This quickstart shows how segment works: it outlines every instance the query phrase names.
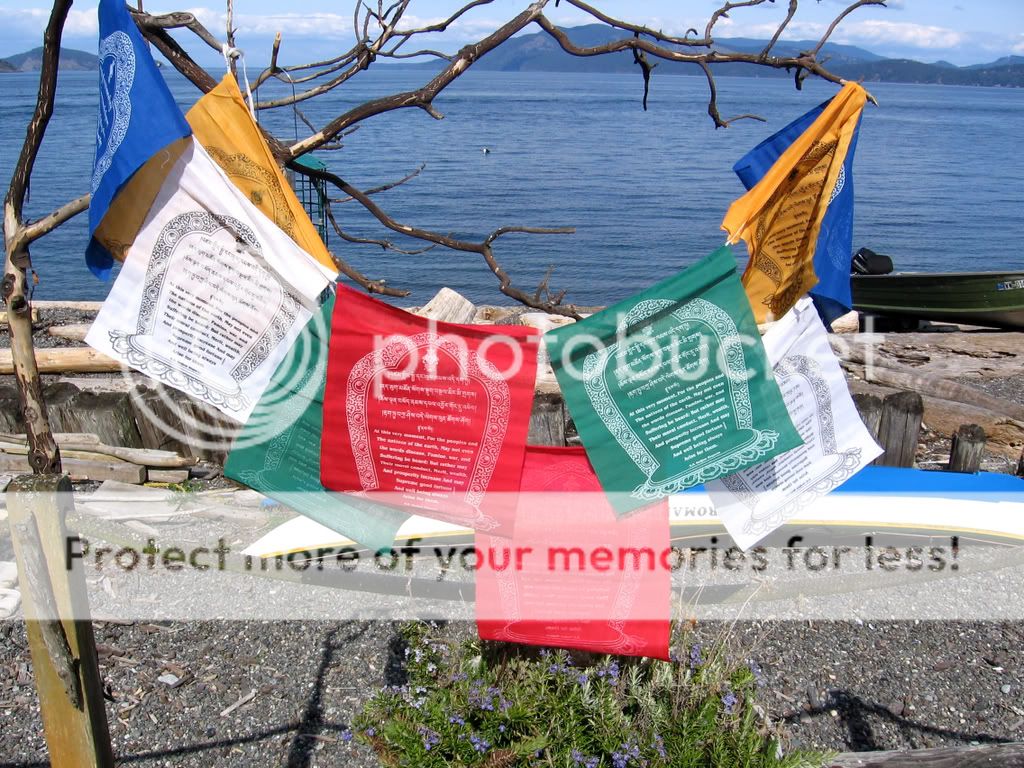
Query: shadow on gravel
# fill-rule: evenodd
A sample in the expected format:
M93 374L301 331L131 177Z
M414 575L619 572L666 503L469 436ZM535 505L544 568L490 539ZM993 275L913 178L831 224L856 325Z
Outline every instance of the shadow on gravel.
M827 717L832 709L836 711L847 732L846 744L849 751L860 752L875 751L885 748L876 741L871 721L874 718L885 720L897 727L906 740L915 734L925 734L967 743L974 742L985 744L1010 743L1012 739L1002 738L983 733L969 733L927 725L895 714L883 705L865 700L855 694L845 691L831 691L829 699L822 707L805 712L796 712L784 719L791 723L806 715L813 717L823 715Z
M273 737L293 735L285 765L289 768L308 768L312 764L317 737L329 733L338 736L349 729L349 724L326 722L323 717L323 695L326 676L338 652L343 650L347 644L356 640L367 632L367 624L355 624L327 632L322 644L320 661L317 669L315 682L301 718L270 729L266 729L241 737L208 741L169 749L148 751L129 755L118 755L116 761L118 765L129 765L164 759L198 754L209 751L219 752L233 746L263 741ZM33 761L14 763L0 762L0 768L49 768L49 761ZM390 650L394 653L396 645L393 639Z

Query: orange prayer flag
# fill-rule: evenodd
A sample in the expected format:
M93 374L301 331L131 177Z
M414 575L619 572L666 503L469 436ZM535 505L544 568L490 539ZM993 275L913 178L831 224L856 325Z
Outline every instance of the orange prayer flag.
M317 231L278 165L242 97L234 77L228 73L215 88L199 99L186 115L194 137L248 199L315 260L335 273L337 268ZM95 236L120 262L134 240L163 182L165 174L188 143L182 140L154 156L132 178L114 201Z
M814 252L822 220L843 165L867 95L864 89L856 83L847 83L810 127L794 141L756 185L731 205L722 223L730 244L742 239L747 243L750 257L742 279L757 321L766 322L782 316L818 282L813 267Z

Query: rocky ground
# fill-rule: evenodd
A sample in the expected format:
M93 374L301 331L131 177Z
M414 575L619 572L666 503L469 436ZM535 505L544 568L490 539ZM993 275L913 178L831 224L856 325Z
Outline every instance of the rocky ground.
M154 766L378 766L370 750L346 737L350 719L378 686L401 683L400 648L394 624L371 622L327 623L295 622L193 624L96 625L114 752L124 764ZM764 670L763 701L771 718L784 723L789 745L848 751L1024 740L1024 624L983 624L890 622L869 624L788 622L698 626L697 633L710 641L728 629L737 654L758 660ZM22 623L2 622L0 630L0 764L10 767L47 764ZM452 637L472 631L472 625L450 625L446 631ZM221 713L243 698L246 702L227 715Z

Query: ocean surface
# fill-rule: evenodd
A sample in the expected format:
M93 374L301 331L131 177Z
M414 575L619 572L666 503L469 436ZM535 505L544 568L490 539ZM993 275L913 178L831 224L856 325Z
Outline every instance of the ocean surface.
M410 182L375 198L398 221L475 240L504 225L576 226L576 235L510 235L497 240L496 256L520 287L532 290L551 266L551 287L568 290L567 302L603 305L622 299L691 264L725 240L719 226L728 204L744 191L730 167L750 147L835 92L835 86L811 81L798 93L789 80L733 78L719 80L719 105L724 116L754 111L769 122L741 121L717 132L706 114L706 85L703 77L654 76L649 111L642 111L640 77L614 74L468 72L435 101L444 121L412 109L371 118L345 140L344 149L318 154L334 172L363 189L392 182L426 163L424 171ZM1024 90L874 83L869 88L881 104L866 108L855 162L856 220L854 244L891 255L902 270L951 271L1024 268L1024 151ZM33 177L28 215L39 216L87 191L95 133L96 73L65 72L59 78L57 106ZM383 252L379 247L349 245L332 234L329 244L368 275L414 291L404 303L422 303L446 284L478 302L507 303L480 256L438 249L414 256ZM36 298L102 299L110 288L84 267L87 221L84 213L31 247L39 281ZM377 67L328 96L302 103L303 114L317 126L367 99L421 86L430 75L414 69ZM36 74L0 75L4 118L0 123L0 172L5 190L35 101ZM384 237L411 248L417 245L385 230L354 202L335 206L340 224L353 236ZM288 107L260 117L283 141L303 136L304 125ZM166 67L165 73L182 108L191 106L199 92ZM261 98L284 92L284 85L264 86ZM742 245L734 250L741 264L746 257Z

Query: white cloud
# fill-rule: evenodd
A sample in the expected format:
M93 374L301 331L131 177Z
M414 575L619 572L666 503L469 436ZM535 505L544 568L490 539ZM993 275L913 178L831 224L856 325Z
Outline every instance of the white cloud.
M41 45L41 36L47 24L50 14L49 9L27 8L18 8L14 9L4 9L4 19L5 33L9 34L13 32L29 35L38 36ZM64 34L71 37L88 36L95 37L98 33L98 26L95 8L81 10L75 9L70 10L64 28Z
M834 37L836 41L899 45L923 49L945 49L954 48L966 42L966 37L963 33L943 27L885 20L856 20L846 22L838 28Z

